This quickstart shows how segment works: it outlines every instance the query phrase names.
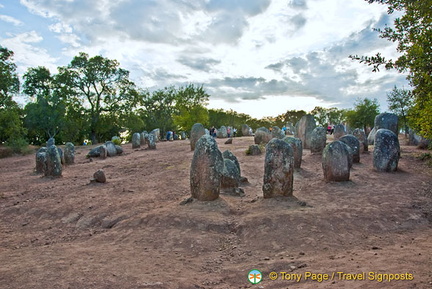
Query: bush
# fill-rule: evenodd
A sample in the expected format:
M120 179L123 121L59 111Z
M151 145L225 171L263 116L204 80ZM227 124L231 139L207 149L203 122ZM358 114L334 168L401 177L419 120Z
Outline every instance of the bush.
M12 153L19 154L27 154L31 153L31 149L30 149L26 140L22 138L14 138L10 139L5 143L7 147L8 147L11 149Z
M119 145L119 147L122 143L121 139L119 138L121 137L115 136L113 138L112 136L112 141L115 145Z

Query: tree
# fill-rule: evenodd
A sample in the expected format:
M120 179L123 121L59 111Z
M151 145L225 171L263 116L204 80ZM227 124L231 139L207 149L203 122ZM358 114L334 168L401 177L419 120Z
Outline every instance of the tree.
M412 91L404 89L399 89L395 86L391 92L387 93L387 100L389 104L389 109L393 112L399 117L399 121L403 124L406 136L409 132L408 123L408 111L412 108L413 104Z
M290 110L283 114L276 117L276 124L282 126L288 123L292 123L294 126L301 118L301 117L307 114L306 111L302 110Z
M368 127L370 128L374 127L374 122L375 118L379 113L379 105L377 99L371 100L367 98L362 99L357 99L354 109L346 111L345 116L348 123L350 127L355 128L363 128L366 133L368 133Z
M394 27L387 26L383 30L377 29L381 38L397 43L397 50L401 55L395 60L388 60L379 53L374 56L363 56L351 55L350 57L361 62L373 67L374 72L378 71L382 65L387 69L395 69L401 72L408 72L407 78L414 89L412 92L414 101L414 105L409 116L410 122L421 135L427 138L432 138L432 12L430 0L421 1L405 0L365 0L371 3L378 3L387 5L389 14L399 11L402 15L394 20Z
M92 142L97 143L97 137L107 137L97 133L100 129L101 114L119 117L133 108L137 102L137 94L134 83L129 80L129 71L119 68L119 63L115 60L111 60L98 55L91 58L86 54L82 52L77 56L76 55L68 66L59 68L59 73L56 77L56 82L59 86L59 91L62 95L66 95L70 98L74 98L76 102L81 104L90 122L89 129Z
M20 84L18 76L16 72L16 66L12 59L13 57L13 52L4 47L0 46L0 143L6 142L15 149L20 150L22 146L26 145L24 138L25 133L25 129L23 128L21 116L22 115L22 111L18 105L13 99L13 94L18 93ZM15 146L17 143L19 147Z
M6 108L10 106L14 107L15 103L12 99L12 95L19 92L19 87L20 85L18 76L16 72L16 67L15 63L13 63L12 59L14 54L13 51L7 49L7 48L0 46L0 108Z
M34 143L41 143L47 137L55 137L65 125L66 103L55 90L54 78L51 75L50 71L44 67L39 67L35 68L29 68L23 77L24 81L23 88L23 92L35 101L27 104L24 109L25 113L24 123L29 133L29 135Z

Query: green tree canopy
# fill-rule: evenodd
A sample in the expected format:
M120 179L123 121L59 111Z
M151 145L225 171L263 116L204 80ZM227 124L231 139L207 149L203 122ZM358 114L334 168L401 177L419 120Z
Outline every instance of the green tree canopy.
M366 133L368 132L368 128L374 127L375 116L379 114L379 107L377 99L371 100L367 98L362 99L358 99L356 100L354 109L346 111L345 115L348 125L353 128L363 128Z
M421 135L428 138L432 138L432 0L415 1L411 0L365 0L371 3L380 3L388 6L388 13L391 14L396 11L400 12L400 17L395 18L393 27L387 26L382 30L378 29L380 37L397 43L397 51L401 54L396 60L386 59L380 52L373 56L349 56L352 58L373 67L373 71L379 71L380 66L384 65L386 69L396 69L400 72L408 72L407 78L413 88L414 106L410 115L410 122Z
M399 121L404 127L405 133L407 136L409 130L408 125L408 114L410 109L412 109L413 104L412 91L404 89L399 89L395 86L392 91L387 94L387 100L389 105L389 109L399 117Z
M19 92L19 87L20 85L18 76L16 72L16 65L12 59L14 54L13 51L7 49L7 48L0 46L0 108L4 108L10 106L16 106L12 99L12 95Z
M99 133L100 128L101 115L113 115L119 117L133 108L137 103L137 94L134 83L129 80L129 71L119 68L119 64L116 60L112 60L99 56L90 57L86 54L82 52L77 57L76 55L68 66L59 68L59 73L56 78L56 82L59 86L59 90L62 95L66 95L84 108L84 112L88 117L90 123L89 127L90 137L93 143L97 143L97 138L108 137L104 134ZM105 119L110 117L104 116Z

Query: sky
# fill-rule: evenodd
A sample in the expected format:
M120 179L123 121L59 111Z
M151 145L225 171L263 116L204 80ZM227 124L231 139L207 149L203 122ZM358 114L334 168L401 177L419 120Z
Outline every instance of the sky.
M388 111L387 94L395 85L400 88L408 86L405 76L394 71L371 72L371 68L350 59L348 55L374 55L377 51L389 58L397 57L395 44L379 37L374 28L382 28L393 23L393 18L387 14L386 7L378 4L369 4L363 0L118 0L0 0L0 45L13 51L19 74L24 74L28 67L46 66L53 73L57 73L57 67L68 65L79 52L85 52L91 57L97 55L118 60L121 67L130 71L130 79L140 87L152 90L172 85L183 86L188 84L203 85L210 97L208 108L232 110L257 118L280 115L289 110L311 110L316 106L346 108L352 108L356 99L369 98L378 100L381 111Z

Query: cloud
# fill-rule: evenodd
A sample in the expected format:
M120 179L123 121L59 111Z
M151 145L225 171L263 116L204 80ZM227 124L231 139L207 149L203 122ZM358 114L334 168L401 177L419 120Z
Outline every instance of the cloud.
M289 6L293 8L300 9L305 10L303 9L307 9L307 5L306 0L292 0L291 2L290 0Z
M20 26L24 24L19 20L13 17L6 15L0 15L0 20L2 20L2 21L10 23L16 26Z
M210 72L214 66L221 63L221 62L222 61L209 58L196 58L184 56L178 59L178 61L182 64L199 71Z

